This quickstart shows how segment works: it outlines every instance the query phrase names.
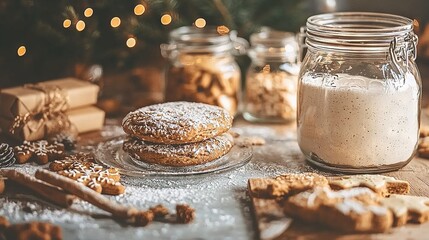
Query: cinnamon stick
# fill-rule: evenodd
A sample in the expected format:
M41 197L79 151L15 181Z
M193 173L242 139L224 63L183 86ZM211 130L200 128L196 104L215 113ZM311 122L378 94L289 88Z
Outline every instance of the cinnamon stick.
M76 197L65 192L61 190L56 187L52 186L29 175L15 170L4 170L0 172L4 176L8 178L8 180L18 183L22 185L31 189L38 194L48 201L60 206L67 208L71 206L76 198Z
M61 188L67 192L75 195L83 200L88 202L110 213L114 216L120 218L125 219L134 217L138 210L134 208L124 206L112 201L100 194L73 180L50 171L42 169L36 171L35 177L36 178Z
M3 177L0 175L0 194L2 194L5 188L5 185Z

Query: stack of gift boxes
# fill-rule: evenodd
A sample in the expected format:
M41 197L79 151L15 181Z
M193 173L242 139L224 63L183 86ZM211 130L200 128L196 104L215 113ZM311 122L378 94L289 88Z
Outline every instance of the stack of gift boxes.
M78 133L82 133L101 129L104 123L105 112L94 106L97 102L99 90L98 86L89 82L71 78L36 83L38 88L26 86L22 86L5 89L0 90L0 128L3 133L22 141L23 140L32 141L46 138L46 129L43 121L28 121L13 133L10 130L15 121L17 116L25 116L30 113L33 114L42 113L44 108L48 106L47 102L49 98L45 95L49 94L38 89L60 89L61 93L67 100L67 105L64 111L69 120Z

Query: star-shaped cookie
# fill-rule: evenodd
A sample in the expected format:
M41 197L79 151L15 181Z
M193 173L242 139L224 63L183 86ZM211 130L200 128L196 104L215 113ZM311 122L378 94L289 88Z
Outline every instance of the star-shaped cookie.
M400 226L406 224L407 222L420 223L429 221L429 198L427 197L416 196L402 195L392 194L387 198L383 198L381 201L382 205L386 206L393 212L394 218L394 226Z
M393 217L391 211L386 207L379 203L381 197L369 189L360 187L334 191L327 187L317 187L292 196L285 201L284 208L285 213L303 220L307 222L315 222L332 228L338 230L349 232L385 232L393 225Z
M14 150L17 162L21 164L25 163L29 161L34 161L39 164L42 165L61 157L64 156L64 145L60 143L49 143L45 140L39 140L41 141L30 142L24 141L23 144L15 147Z
M251 194L256 197L269 198L276 198L283 197L301 192L313 188L317 186L323 187L324 186L328 186L328 180L324 176L314 173L308 172L303 173L290 173L278 176L274 178L265 178L249 179L249 185L251 190Z
M410 186L408 182L402 180L398 180L393 177L381 175L375 175L366 174L362 175L345 176L335 177L328 177L329 184L331 188L336 190L341 189L346 189L356 187L365 187L369 188L382 196L387 196L390 194L408 194L410 190Z
M69 156L61 160L57 160L51 163L49 167L51 171L55 171L59 174L75 180L81 183L97 192L110 195L115 195L124 194L125 188L120 182L120 175L118 169L114 168L109 168L107 169L95 162L92 154L80 153Z

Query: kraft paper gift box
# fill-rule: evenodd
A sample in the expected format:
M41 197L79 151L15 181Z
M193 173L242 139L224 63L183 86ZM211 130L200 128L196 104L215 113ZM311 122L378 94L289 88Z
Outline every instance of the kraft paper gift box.
M23 115L29 112L36 112L40 111L46 103L46 93L31 87L33 85L25 85L22 86L4 89L0 90L0 116L9 119L14 118L19 115ZM68 101L68 109L72 109L95 104L97 100L99 89L98 85L93 84L87 81L84 81L73 78L64 79L41 82L34 85L39 87L50 88L58 87L64 94Z
M105 116L105 112L97 107L91 106L87 106L89 107L84 107L67 111L66 114L72 124L76 127L78 132L81 133L97 130L99 130L103 127ZM16 139L21 140L33 141L45 138L46 130L44 126L36 122L29 122L20 129L13 134L9 130L13 123L13 119L7 119L0 116L0 127L4 133Z
M41 116L50 108L50 103L56 100L60 100L61 104L55 106L65 106L58 108L63 112L65 111L70 121L77 129L79 133L100 129L103 126L105 113L100 109L90 106L97 102L99 87L96 85L86 81L82 81L74 78L66 78L27 85L0 90L0 127L4 133L18 139L31 141L45 138L48 132L46 122L40 120ZM23 126L15 130L15 134L8 131L14 123L14 119L18 116L23 118L29 115L35 119L29 118L30 120L24 122ZM57 98L49 98L54 95Z

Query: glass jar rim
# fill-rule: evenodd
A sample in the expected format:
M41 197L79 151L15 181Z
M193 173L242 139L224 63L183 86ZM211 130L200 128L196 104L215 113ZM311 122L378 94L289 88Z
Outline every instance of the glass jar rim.
M250 40L251 46L247 54L252 58L267 59L271 61L292 62L296 62L297 57L299 49L298 43L296 37L294 33L275 30L267 27L263 27L260 32L255 33L250 36Z
M237 36L237 30L227 31L218 27L211 26L207 26L203 28L198 28L194 26L184 26L171 31L169 35L169 43L160 45L162 55L167 58L176 58L180 53L189 54L200 54L223 55L227 54L236 55L240 55L244 54L248 47L248 42L244 39Z
M258 45L262 45L276 47L282 47L286 44L295 39L295 35L293 33L274 30L268 28L264 28L259 32L255 33L250 36L250 42L252 46Z
M387 52L393 40L397 38L399 45L405 43L405 38L413 31L413 20L402 16L384 13L362 12L338 12L334 13L321 14L309 17L307 21L307 38L306 43L309 48L322 48L335 51L375 53Z
M176 48L180 50L198 53L201 52L221 52L232 51L233 46L231 38L230 33L224 34L219 33L215 27L210 27L198 28L190 26L184 26L171 31L169 35L170 39L170 44L176 45Z

